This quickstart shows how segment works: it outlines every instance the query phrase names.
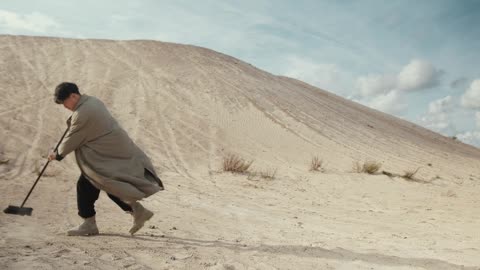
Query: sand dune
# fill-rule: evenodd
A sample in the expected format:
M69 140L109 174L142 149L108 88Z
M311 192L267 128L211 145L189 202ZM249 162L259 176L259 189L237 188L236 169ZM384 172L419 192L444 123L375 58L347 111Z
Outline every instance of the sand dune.
M52 162L28 203L35 208L32 218L0 214L0 267L8 269L116 269L120 268L137 269L479 269L479 211L480 150L405 121L368 108L294 79L273 75L232 57L200 47L150 41L81 40L39 37L0 36L0 126L0 177L1 205L20 204L35 178L37 170L66 127L65 122L69 114L64 108L53 103L53 89L61 81L73 81L79 85L81 92L101 98L135 141L148 153L166 186L166 190L147 199L145 204L156 212L152 221L135 238L127 235L131 220L103 195L97 205L100 237L68 238L64 233L69 227L77 224L75 183L79 173L72 155L62 162ZM253 161L252 170L277 172L274 180L220 172L223 156L234 153ZM400 175L406 171L420 168L413 182L397 177L352 173L352 163L366 160L381 162L384 171ZM324 173L309 172L309 163L315 154L324 161Z

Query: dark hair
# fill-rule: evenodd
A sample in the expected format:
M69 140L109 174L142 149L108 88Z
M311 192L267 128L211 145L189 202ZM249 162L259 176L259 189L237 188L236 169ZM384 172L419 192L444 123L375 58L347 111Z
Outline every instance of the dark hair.
M62 104L64 100L65 100L73 93L79 94L80 96L80 93L76 84L68 82L64 82L60 84L55 88L54 99L55 103L60 104Z

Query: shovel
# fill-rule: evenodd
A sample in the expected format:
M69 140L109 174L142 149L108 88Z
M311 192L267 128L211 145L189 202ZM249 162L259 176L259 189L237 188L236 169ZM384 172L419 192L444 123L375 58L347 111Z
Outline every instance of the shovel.
M36 185L39 180L43 174L48 165L50 161L47 161L30 190L20 207L16 206L10 205L4 210L4 213L9 214L22 215L22 216L26 215L31 216L33 209L34 208L28 207L24 207L24 206L26 202ZM55 148L54 152L56 152L57 151L59 146L66 134L69 129L69 126L65 131L63 135L58 143Z

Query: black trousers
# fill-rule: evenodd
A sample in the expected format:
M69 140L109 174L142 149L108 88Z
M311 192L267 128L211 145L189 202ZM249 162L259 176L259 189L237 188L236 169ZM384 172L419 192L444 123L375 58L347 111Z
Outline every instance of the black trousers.
M87 178L86 179L83 174L79 178L77 184L77 200L78 212L79 216L83 218L87 218L95 216L96 212L95 211L94 205L99 196L100 190L93 186ZM132 212L131 206L126 203L122 201L118 198L108 193L108 197L113 201L123 210Z

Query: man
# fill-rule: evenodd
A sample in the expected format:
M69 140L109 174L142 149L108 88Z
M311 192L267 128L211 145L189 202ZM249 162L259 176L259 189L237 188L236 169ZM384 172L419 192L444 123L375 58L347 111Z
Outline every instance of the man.
M80 226L68 231L67 235L76 236L95 235L99 233L95 219L94 203L98 198L100 190L105 191L108 195L121 209L132 214L134 220L133 225L129 232L133 234L143 227L144 223L152 217L153 213L141 205L138 201L164 189L163 185L156 173L151 162L143 151L139 149L108 111L103 102L93 96L81 95L77 86L73 83L65 82L58 85L55 90L55 101L74 113L68 120L69 129L63 141L58 148L57 152L50 153L48 160L61 160L74 150L77 163L81 171L81 175L77 183L77 198L78 214L85 220Z

